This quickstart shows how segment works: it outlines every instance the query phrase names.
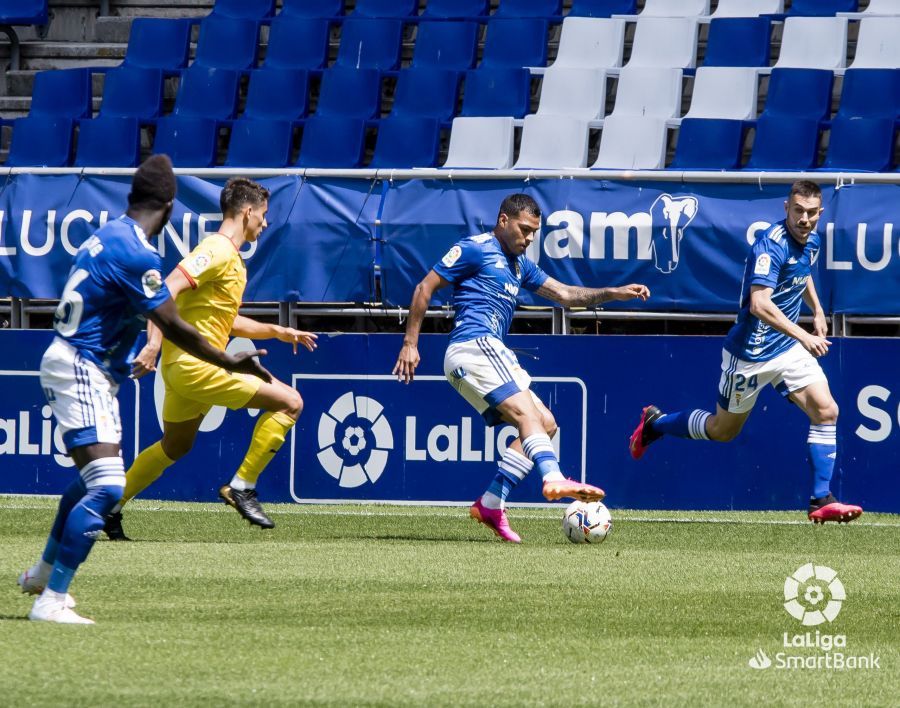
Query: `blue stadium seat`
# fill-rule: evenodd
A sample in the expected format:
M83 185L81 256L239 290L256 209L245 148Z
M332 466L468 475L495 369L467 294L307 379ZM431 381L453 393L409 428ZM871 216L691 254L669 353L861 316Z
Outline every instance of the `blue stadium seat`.
M272 21L270 28L264 66L269 67L314 70L322 69L327 62L329 37L329 21L321 19L286 16L282 13Z
M681 121L674 158L670 168L675 169L697 169L730 170L738 169L741 163L744 133L744 123L738 120L712 119L694 119L686 118Z
M335 116L363 119L376 118L380 110L381 87L380 73L373 69L350 69L335 67L323 72L316 112L316 116Z
M153 152L167 154L172 160L174 166L179 167L205 168L215 166L218 137L218 123L211 119L195 117L167 116L158 121L153 148Z
M460 76L459 72L422 68L404 69L399 73L391 112L391 116L416 117L428 117L448 122L455 114L456 110Z
M478 26L475 22L440 21L419 23L412 61L413 68L429 67L459 71L465 71L474 65L476 53Z
M440 125L436 119L398 117L392 116L380 121L374 156L369 167L376 168L408 169L416 167L434 167L437 161L440 132Z
M502 68L536 66L545 66L547 61L548 25L547 20L530 19L501 19L493 20L488 24L481 67L488 68Z
M584 17L609 18L613 15L621 14L624 15L633 15L637 14L637 0L573 0L573 2L568 16L573 17Z
M357 168L362 164L365 134L365 121L356 118L324 117L313 116L306 121L304 126L299 158L295 166L301 167L338 168Z
M757 121L756 133L750 158L746 166L749 170L802 170L814 168L816 164L819 138L820 121L816 118L800 117L763 113Z
M0 24L19 25L45 25L48 21L48 0L0 0Z
M264 68L251 72L243 118L293 121L305 116L308 108L308 72L301 70L273 68Z
M482 69L466 71L462 107L460 115L467 117L505 117L522 118L530 111L530 91L531 77L528 69L520 68Z
M240 73L226 69L218 69L194 65L182 72L181 79L176 100L174 114L178 116L202 117L217 120L227 120L234 117L237 105L237 96Z
M706 51L703 66L735 67L761 67L769 65L771 41L771 23L768 18L761 17L743 18L713 18L710 23Z
M893 157L897 127L895 118L848 118L839 116L832 120L828 149L821 169L834 171L845 170L855 170L875 172L885 172L893 169L894 163Z
M350 18L343 23L341 39L336 63L338 67L377 69L384 71L395 69L399 63L401 43L402 21L394 19L362 19Z
M284 168L290 163L293 132L293 127L291 121L242 119L235 122L232 127L227 157L225 165L230 167L259 168Z
M858 12L858 0L792 0L790 9L787 14L790 16L834 16L838 12Z
M824 119L830 114L833 73L829 70L776 68L771 72L764 112L771 114L819 119ZM803 100L797 100L801 95Z
M357 0L354 11L350 16L354 17L385 18L405 18L417 15L418 0Z
M158 69L148 69L124 66L109 70L105 76L102 101L99 115L105 117L129 117L144 121L153 121L161 115L163 98L163 72Z
M283 6L279 16L294 16L310 18L331 18L343 15L343 0L283 0Z
M900 69L848 69L844 75L839 107L837 113L837 117L876 117L895 118L900 117Z
M99 117L92 120L79 120L78 141L74 165L78 167L137 167L140 160L140 126L137 119L125 117Z
M123 65L146 68L155 68L170 72L178 71L187 66L191 26L189 21L183 19L137 18L132 21L129 38Z
M242 71L255 66L258 43L259 25L254 20L236 19L211 15L201 20L194 65Z
M546 18L562 16L562 0L500 0L499 7L491 18Z
M51 70L37 72L34 78L30 113L58 116L73 119L89 118L92 114L92 95L90 70L82 68Z
M428 0L422 15L422 19L463 19L487 16L489 12L489 0Z
M272 18L275 13L275 0L215 0L211 15L242 19L263 20Z
M56 167L69 166L71 160L73 120L69 118L51 115L37 114L13 120L13 134L6 166L11 167L33 167L37 166Z

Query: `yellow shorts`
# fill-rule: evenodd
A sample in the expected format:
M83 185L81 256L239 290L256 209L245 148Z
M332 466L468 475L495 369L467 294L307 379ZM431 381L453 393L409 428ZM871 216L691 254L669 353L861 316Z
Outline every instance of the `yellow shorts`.
M221 368L198 359L188 354L182 353L173 361L163 364L160 368L165 385L165 398L163 408L163 420L169 422L182 422L204 416L214 405L223 406L232 409L238 409L244 407L258 391L262 383L261 379L255 376L229 372Z

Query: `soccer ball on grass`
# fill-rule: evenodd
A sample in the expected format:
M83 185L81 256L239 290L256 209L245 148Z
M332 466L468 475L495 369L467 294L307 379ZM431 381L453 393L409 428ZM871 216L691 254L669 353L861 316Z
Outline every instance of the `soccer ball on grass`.
M573 543L602 543L612 530L612 521L610 513L606 506L600 502L590 502L574 501L566 509L563 517L562 526L565 536Z

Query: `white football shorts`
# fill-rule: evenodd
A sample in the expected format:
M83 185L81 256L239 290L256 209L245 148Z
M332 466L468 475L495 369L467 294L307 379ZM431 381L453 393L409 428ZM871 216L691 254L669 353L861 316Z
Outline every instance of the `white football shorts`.
M828 381L817 360L802 345L798 344L771 360L759 362L748 362L735 357L723 349L718 403L725 410L732 413L748 413L756 403L759 391L769 383L786 398L791 392L799 390L819 381Z
M56 337L43 356L40 371L40 382L61 431L66 450L97 443L121 444L121 425L117 397L118 386L96 364L82 356L76 349L63 339Z

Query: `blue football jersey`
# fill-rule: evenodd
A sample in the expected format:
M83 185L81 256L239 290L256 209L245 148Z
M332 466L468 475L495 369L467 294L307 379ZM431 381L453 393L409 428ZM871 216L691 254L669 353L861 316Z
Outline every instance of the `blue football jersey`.
M161 274L162 263L159 255L137 223L126 215L104 226L82 244L76 255L54 319L54 327L58 335L66 340L86 358L97 364L118 383L130 374L130 365L135 353L135 341L145 322L143 315L165 302L170 296Z
M516 306L516 299L521 286L532 292L542 286L549 276L524 255L510 257L505 254L499 242L491 232L465 238L456 243L433 269L441 277L453 284L453 305L455 313L455 326L450 339L451 343L467 341L484 336L492 336L502 340L508 332Z
M773 288L772 301L792 322L798 322L804 293L820 248L820 239L817 233L811 232L805 246L798 243L788 232L785 221L773 225L760 236L752 247L744 271L739 314L725 341L724 348L734 356L745 361L768 361L783 353L796 344L797 340L774 329L750 313L750 289L754 284Z

